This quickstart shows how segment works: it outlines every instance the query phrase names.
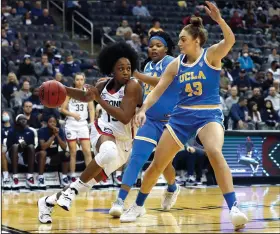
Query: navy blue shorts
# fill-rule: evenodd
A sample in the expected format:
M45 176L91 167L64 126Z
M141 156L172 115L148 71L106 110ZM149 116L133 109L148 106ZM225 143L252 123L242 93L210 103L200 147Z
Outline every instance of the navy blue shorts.
M188 141L191 138L197 135L200 130L207 124L211 122L216 122L221 124L223 128L223 120L224 120L222 111L218 108L212 109L184 109L178 106L174 108L168 123L166 126L172 136L177 143L182 149Z

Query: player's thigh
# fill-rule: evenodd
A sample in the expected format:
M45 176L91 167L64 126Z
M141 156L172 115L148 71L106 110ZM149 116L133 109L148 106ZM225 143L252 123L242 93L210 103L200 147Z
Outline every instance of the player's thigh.
M217 150L221 152L224 141L224 130L221 124L217 122L209 122L211 123L207 123L199 132L198 135L199 139L204 147L205 150L208 151Z
M164 170L167 166L173 159L177 153L181 148L174 139L170 133L168 129L165 129L161 137L157 146L152 164L158 168L162 170Z
M65 133L67 142L75 141L77 140L78 130L77 128L68 124L65 127Z
M114 137L109 135L100 135L96 144L96 149L98 153L99 151L99 149L102 144L103 143L107 141L111 141L115 143L116 143L116 141Z

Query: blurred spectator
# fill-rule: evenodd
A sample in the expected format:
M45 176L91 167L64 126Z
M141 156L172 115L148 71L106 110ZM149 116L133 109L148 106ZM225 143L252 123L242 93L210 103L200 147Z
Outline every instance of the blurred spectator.
M251 88L254 89L256 87L260 87L258 88L262 87L263 81L264 83L265 73L262 71L258 71L255 76L255 77L251 79Z
M223 113L225 118L224 119L224 123L225 127L227 127L227 123L229 114L229 108L228 110L226 103L225 105L225 100L221 95L220 98L220 105L219 103L220 109L221 109Z
M60 72L65 76L72 76L76 73L81 71L80 65L81 64L76 61L75 62L72 55L68 55L66 58L66 62L65 63L60 65Z
M224 98L230 90L231 88L231 82L229 78L227 76L225 72L224 68L221 69L220 78L220 92Z
M269 94L265 99L265 100L269 100L272 102L274 109L274 110L278 112L280 109L280 94L276 92L276 91L275 87L270 87L269 90Z
M267 46L271 48L279 48L280 46L280 44L277 39L276 34L277 33L272 33L271 38L267 43Z
M5 83L2 87L2 93L3 95L6 99L9 104L10 102L10 100L14 97L15 93L19 88L19 83L16 75L14 74L16 73L9 73L7 78L6 85Z
M30 127L37 129L41 127L41 126L39 118L40 116L35 114L32 110L32 106L33 104L29 101L25 101L23 104L23 106L22 113L19 113L25 115L27 119L27 125Z
M59 72L60 66L62 63L62 56L60 54L56 54L52 60L51 62L53 69L53 76L55 76L55 74Z
M17 73L18 77L25 76L35 76L36 72L35 74L35 69L34 65L31 61L31 59L30 55L26 54L27 55L24 55L23 61L19 66L18 72Z
M269 23L274 30L276 28L279 27L280 23L280 16L278 15L274 15L269 21Z
M6 157L7 148L6 143L4 140L7 139L8 133L12 128L10 121L10 117L8 112L4 111L2 113L2 119L1 138L1 167L3 174L3 178L2 180L4 189L11 188L11 180L9 176L8 167L8 163Z
M137 34L141 37L146 35L146 33L145 26L139 21L137 21L134 28L133 32Z
M4 28L6 32L7 38L10 42L14 41L16 39L21 39L21 33L19 32L15 32L17 31L13 28L11 28L8 22L9 21L3 21L2 24L1 29Z
M263 36L262 32L258 31L256 33L256 37L254 39L251 43L252 44L254 48L258 48L267 47L267 42ZM252 25L252 29L254 28ZM250 56L252 56L251 54L250 52Z
M271 68L270 68L267 70L273 74L273 79L279 81L280 83L280 67L278 63L276 62L278 61L272 61L271 64Z
M24 50L20 45L18 41L14 41L14 42L11 53L10 54L8 57L9 65L9 69L10 71L17 72L21 61L23 60L25 51Z
M258 126L257 124L261 122L262 122L262 120L261 115L259 111L258 104L254 102L250 102L249 105L249 116L251 120L251 121L254 125L254 129L255 129L259 128L256 126Z
M13 181L13 188L19 188L18 171L18 164L24 165L28 165L28 171L26 179L27 185L32 188L35 187L33 174L34 170L34 163L35 151L34 147L35 143L35 138L34 133L31 129L27 127L27 120L25 116L21 114L16 117L16 123L14 128L9 131L7 139L7 146L8 152L7 157L8 161L10 161L12 165Z
M160 22L158 18L154 18L152 22L153 22L153 24L152 28L150 28L148 32L148 35L150 38L151 34L152 34L159 31L164 31L161 27Z
M43 15L43 12L41 6L41 1L37 1L36 0L35 5L31 10L31 13L35 20L39 19L37 18Z
M230 20L229 24L234 33L242 33L243 31L244 26L243 24L242 17L240 17L238 11L234 11L234 13L231 19Z
M148 42L148 37L146 36L140 37L141 39L141 51L145 53L149 52L148 51L148 45L149 47Z
M236 86L233 86L230 91L231 96L230 94L230 96L226 98L225 103L229 111L230 110L231 110L232 105L238 103L239 98L238 95L238 90Z
M261 94L261 92L260 88L256 87L253 90L253 95L248 101L250 107L250 103L253 102L257 104L260 110L261 109L264 107L264 98Z
M129 25L127 20L122 20L121 25L117 28L116 33L117 36L125 37L123 36L128 32L132 33L131 34L133 33L131 27Z
M30 91L30 85L29 80L28 82L27 80L22 83L22 88L18 91L16 91L14 96L15 98L15 105L13 106L22 106L22 103L32 95Z
M47 123L47 127L40 128L38 131L38 144L36 156L36 160L38 163L38 170L39 174L38 179L38 183L39 188L45 188L46 186L44 176L45 166L46 164L55 165L62 165L62 185L65 186L69 185L67 174L68 173L69 163L70 157L68 152L66 152L67 145L66 144L66 140L64 132L62 128L58 128L58 124L57 119L53 116L49 116ZM62 151L59 152L59 146L61 147Z
M23 16L27 11L27 10L24 6L24 2L22 1L18 1L17 5L17 9L16 10L18 15L19 15Z
M52 16L49 15L49 13L48 9L44 9L43 11L43 15L39 16L37 20L36 19L36 24L39 25L56 25L56 24Z
M248 113L247 104L247 99L243 97L240 97L238 103L232 105L230 112L231 119L233 120L233 129L246 129L248 128L246 115L248 115L245 113Z
M57 72L55 76L55 80L63 84L64 85L66 85L66 82L64 78L63 77L62 73L58 72Z
M35 72L38 77L43 76L52 76L53 72L52 64L48 62L48 57L45 53L41 58L41 62L36 63L35 66Z
M279 17L280 13L280 9L276 2L274 2L272 6L269 7L268 12L269 17L273 17L274 15L278 15Z
M269 54L268 58L268 62L270 65L273 61L277 61L277 63L280 63L280 56L277 52L277 50L278 49L274 48L273 47L272 52L273 53Z
M253 61L249 55L248 51L247 50L243 50L242 54L238 59L238 60L240 63L240 67L241 69L245 69L248 72L254 71L253 70L255 66L254 67L254 63Z
M1 47L11 46L12 44L12 42L8 37L5 29L2 28L1 31Z
M51 62L54 57L58 52L58 50L54 44L54 42L49 40L48 40L44 43L44 47L42 47L37 50L35 54L35 57L40 57L45 54L48 56L48 60Z
M272 102L270 100L266 100L265 103L265 107L261 113L262 120L266 123L266 125L270 127L274 127L277 128L279 124L279 116L278 116L276 111L274 110Z
M274 79L273 78L273 73L268 71L266 73L266 78L262 85L262 88L264 92L268 90L273 84Z
M26 12L22 19L23 25L32 25L34 22L34 20L30 12Z
M47 122L49 117L51 116L55 116L57 120L61 119L61 116L59 110L58 112L58 108L48 108L44 106L43 112L42 113L42 117L41 122L42 120L42 126L47 126Z
M7 20L10 24L14 25L15 24L20 23L22 16L17 14L17 10L16 8L12 8L12 9L9 16L7 16Z
M1 57L1 74L3 75L7 75L8 73L8 62L6 57L2 56Z
M232 84L232 86L237 86L238 88L238 92L244 94L245 94L245 92L251 89L251 86L250 79L247 77L245 69L241 69L241 71L239 73L239 77L234 80Z
M133 7L132 12L134 16L149 17L151 16L148 10L145 6L142 5L142 1L138 0L136 2L136 6Z
M42 111L44 107L40 101L39 96L39 87L36 87L32 88L32 95L26 100L32 103L32 113L37 116L38 116L39 120L41 120L42 116Z
M267 27L268 25L267 26L268 19L267 21L267 16L264 12L262 7L258 7L257 10L256 16L258 21L258 27L263 28Z
M187 16L183 18L182 23L183 21L183 25L187 25L190 24L190 20L192 15L187 15ZM199 11L195 11L194 16L198 17L202 17L201 16Z
M255 27L257 22L256 21L255 17L253 13L249 13L246 20L245 19L245 24L246 28L250 30L251 29Z
M240 62L239 61L235 61L237 62L234 62L232 71L230 72L232 73L230 73L233 78L234 81L238 76L239 78L239 74L241 70L240 66Z
M137 53L141 52L141 47L140 38L137 34L133 33L131 36L131 40L128 40L127 42Z
M121 15L125 15L127 16L132 15L132 11L130 6L128 5L126 0L123 0L121 3L121 4L117 9L118 14Z

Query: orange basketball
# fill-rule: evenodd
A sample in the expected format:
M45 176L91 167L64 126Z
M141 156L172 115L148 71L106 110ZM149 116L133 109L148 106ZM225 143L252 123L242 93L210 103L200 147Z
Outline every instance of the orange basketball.
M39 98L42 104L47 107L50 108L54 108L58 107L62 105L66 98L67 93L65 87L59 82L52 80L45 82L40 86L39 91Z

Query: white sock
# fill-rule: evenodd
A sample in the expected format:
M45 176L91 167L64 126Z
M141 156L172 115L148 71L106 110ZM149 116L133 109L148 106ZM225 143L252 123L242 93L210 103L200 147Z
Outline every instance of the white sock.
M62 174L62 179L66 178L68 176L66 174Z
M97 184L96 180L94 178L90 180L87 184L89 186L89 190L90 189L95 185Z
M47 196L46 202L50 204L55 205L57 201L57 193L56 193L52 195L48 197Z
M75 179L76 175L75 173L70 173L70 178L73 178L74 177Z
M44 180L44 175L39 175L38 178L39 179L43 178Z
M27 175L27 179L28 179L34 176L33 175L33 174L28 173Z
M121 176L122 175L122 171L116 171L116 177Z
M13 177L14 178L18 178L18 174L13 174L12 178Z
M7 179L9 176L9 172L7 171L3 171L3 175L4 179Z
M87 184L81 181L80 178L78 179L74 182L70 184L70 188L73 188L77 190L78 192L78 193L82 191L88 191L90 188L91 187Z

